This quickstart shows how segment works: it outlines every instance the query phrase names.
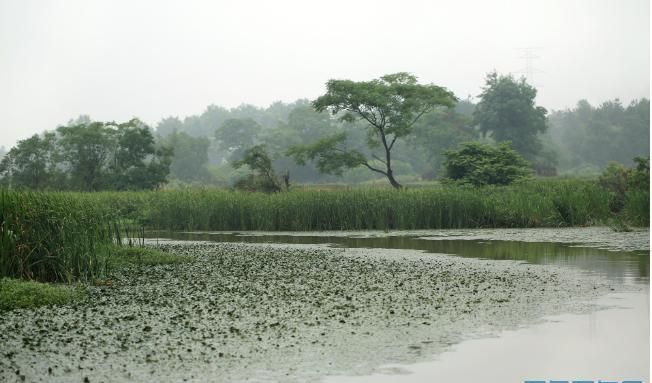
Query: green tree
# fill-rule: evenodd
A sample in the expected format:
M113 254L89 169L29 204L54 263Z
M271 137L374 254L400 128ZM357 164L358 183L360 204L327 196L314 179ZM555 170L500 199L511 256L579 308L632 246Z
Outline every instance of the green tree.
M335 128L333 122L328 113L322 112L317 112L311 105L303 105L297 107L288 114L287 122L279 121L276 128L270 129L264 129L259 136L261 141L265 143L272 157L273 165L276 169L284 169L290 173L293 179L302 182L316 181L320 178L320 174L313 164L309 163L304 165L299 165L290 157L286 155L287 150L292 146L309 144L313 142L322 135L329 132L334 132Z
M54 132L49 132L20 141L0 163L0 175L3 179L3 183L33 189L116 190L157 188L166 181L172 154L169 149L156 146L150 128L136 119L121 124L90 121L86 115L70 121L76 125L61 126Z
M468 142L460 145L458 150L445 151L444 168L448 179L469 183L477 186L486 185L507 185L518 179L528 176L531 172L528 162L517 152L511 148L509 142L503 142L495 146L474 142Z
M93 122L86 124L81 124L70 126L62 126L56 129L61 138L59 141L62 148L62 155L69 167L71 185L74 189L92 191L110 188L107 169L110 164L110 159L115 150L116 144L114 131L103 122Z
M632 156L648 156L650 149L650 103L646 98L639 100L634 100L625 108L618 99L605 102L596 107L591 106L586 100L579 101L574 109L553 112L550 117L550 128L552 139L562 155L563 162L562 166L567 169L584 168L589 167L597 170L606 166L611 162L617 162L624 165L632 165Z
M114 132L117 146L113 155L113 161L108 170L112 176L112 189L122 190L155 189L164 184L169 173L173 155L172 148L156 145L151 129L135 119L125 123L117 125L117 130Z
M236 161L242 158L244 150L254 145L261 127L257 122L250 118L244 118L240 119L228 119L216 130L215 137L219 144L219 148L229 153L228 156L229 160Z
M167 137L162 141L166 147L170 147L174 154L170 167L171 176L175 179L185 182L204 182L210 178L210 174L206 167L208 160L208 148L210 144L209 140L205 137L193 137L186 133L176 131Z
M178 117L168 117L163 119L157 124L156 130L158 137L165 137L177 131L183 131L184 125Z
M351 149L346 146L347 133L343 132L323 137L312 144L292 147L288 152L298 163L303 164L309 159L316 160L317 167L322 172L340 174L343 169L364 166L374 172L384 175L393 187L401 188L395 177L392 165L392 150L397 140L410 134L420 117L439 106L452 107L457 100L452 93L444 88L432 84L424 85L418 84L416 77L408 73L394 73L370 81L358 82L347 80L330 80L327 84L327 92L312 103L314 107L319 112L327 110L344 122L362 121L367 131L367 150L356 148ZM380 149L381 155L373 153L374 149ZM356 127L361 125L350 125Z
M278 192L282 190L282 184L275 172L272 165L272 161L266 150L264 145L257 145L247 149L243 153L242 159L232 162L234 168L238 169L243 166L247 165L252 172L249 176L237 181L235 187L242 190L253 191ZM286 189L289 188L289 177L285 177L284 180Z
M413 132L406 139L413 149L410 157L417 161L411 161L413 168L419 171L423 178L432 179L436 177L443 161L443 154L445 150L455 148L460 144L477 138L477 132L473 127L471 117L458 113L456 109L438 109L424 115L415 125ZM417 152L423 155L417 156Z
M60 173L56 166L59 156L56 144L56 134L51 133L46 133L41 136L35 135L29 138L20 141L4 156L0 162L0 174L4 184L32 189L38 189L55 188L60 180Z
M535 159L542 147L538 134L543 132L547 129L546 118L547 112L545 108L535 105L537 90L526 82L524 78L517 80L511 75L503 76L493 72L486 77L486 84L480 96L481 100L476 106L473 113L474 121L485 136L489 134L498 142L511 141L515 150L531 161Z

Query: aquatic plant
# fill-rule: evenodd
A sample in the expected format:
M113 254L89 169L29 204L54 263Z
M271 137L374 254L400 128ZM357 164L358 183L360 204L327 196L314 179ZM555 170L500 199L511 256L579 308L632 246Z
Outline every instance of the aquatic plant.
M331 230L377 230L500 227L550 227L588 225L606 221L611 214L608 207L609 195L593 181L556 180L532 180L507 186L474 187L466 185L445 185L437 187L396 190L384 188L365 188L329 191L311 190L296 190L272 195L221 190L185 190L144 192L80 194L81 198L90 198L134 223L152 229L175 230L280 230L284 231Z
M107 247L120 237L120 231L116 230L117 217L103 206L72 194L53 192L18 192L1 189L0 194L0 277L7 277L33 279L43 281L70 281L80 279L87 280L103 273L106 265Z

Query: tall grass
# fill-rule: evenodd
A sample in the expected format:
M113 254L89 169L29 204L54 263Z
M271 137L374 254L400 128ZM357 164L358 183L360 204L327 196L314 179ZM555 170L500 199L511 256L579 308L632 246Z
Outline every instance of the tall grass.
M69 193L37 192L16 192L2 189L0 193L0 277L8 277L32 279L43 281L70 281L78 279L90 279L102 274L106 265L107 250L119 235L114 225L115 218L104 206L90 202Z
M331 191L308 190L273 194L248 193L220 190L78 193L0 191L0 277L24 278L45 281L69 281L77 279L94 279L103 274L117 242L134 244L132 238L143 238L143 228L165 230L264 230L271 231L428 229L498 227L550 227L588 225L607 222L611 217L609 209L609 194L592 181L568 180L536 180L509 186L476 188L454 185L403 190L363 188ZM649 193L628 195L626 214L636 224L649 225Z
M650 198L649 191L637 190L631 190L626 192L624 205L623 209L623 213L627 221L636 226L649 226Z
M311 190L272 194L247 193L219 190L194 190L126 193L99 193L90 195L97 203L118 212L123 217L153 229L176 230L286 230L304 231L311 230L424 229L494 227L546 227L588 225L607 220L610 214L608 208L609 196L595 182L566 180L528 181L530 182L510 186L477 188L453 185L446 185L436 188L422 188L397 191L389 189L362 189L327 191Z
M96 278L104 273L117 243L135 244L133 238L143 238L143 228L165 230L266 230L270 231L430 229L496 227L550 227L588 225L607 222L612 215L609 210L609 194L592 181L568 180L536 180L509 186L477 188L457 185L401 190L362 188L330 191L308 190L274 194L244 193L222 190L196 190L132 192L74 193L0 191L0 277L24 278L45 281L65 281ZM649 225L649 193L629 195L625 211L634 224Z

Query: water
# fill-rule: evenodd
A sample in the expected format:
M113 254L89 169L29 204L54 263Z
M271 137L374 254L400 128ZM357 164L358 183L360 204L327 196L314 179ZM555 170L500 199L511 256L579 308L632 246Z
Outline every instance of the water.
M571 242L561 243L552 241L530 242L503 240L494 238L472 240L423 235L358 235L354 236L295 233L275 235L260 233L173 233L164 236L175 239L226 242L301 244L319 244L331 247L392 249L407 249L500 261L504 260L519 261L536 264L548 264L578 269L587 274L625 285L638 287L637 291L609 294L593 302L602 308L587 314L565 314L546 317L543 323L501 332L492 337L463 341L444 353L433 356L431 361L413 364L397 364L381 366L372 375L356 376L335 375L327 377L325 382L347 382L356 383L401 381L406 383L427 382L522 382L527 379L548 381L553 380L622 381L627 379L650 381L649 250L616 251L591 247L592 242L604 244L601 238L585 238L582 242L590 245Z
M526 380L604 381L619 382L626 380L636 380L649 381L650 354L649 341L649 293L612 294L598 300L600 304L617 306L617 308L596 311L586 315L565 314L546 318L545 323L522 329L504 332L493 338L477 339L462 342L449 351L439 355L435 361L410 365L389 365L381 367L375 374L364 376L332 376L325 380L329 383L375 383L403 381L412 383L439 382L522 382ZM397 374L406 374L398 379Z
M497 260L523 261L535 264L551 264L577 268L590 274L602 276L611 280L623 283L649 284L649 251L613 251L591 247L585 247L572 243L542 242L527 242L500 240L469 240L432 238L424 235L392 235L365 237L358 236L354 237L341 236L313 235L302 233L275 235L257 233L229 233L177 232L175 233L149 233L150 237L163 236L170 239L183 240L226 242L296 244L321 244L332 247L362 248L403 249L455 255L464 257Z

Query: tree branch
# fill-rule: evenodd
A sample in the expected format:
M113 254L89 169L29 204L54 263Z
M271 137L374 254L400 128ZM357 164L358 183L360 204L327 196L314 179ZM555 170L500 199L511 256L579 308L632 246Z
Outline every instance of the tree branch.
M394 135L394 136L389 146L388 150L391 151L393 146L396 141L398 137L399 136Z
M382 163L386 165L386 162L377 156L378 155L372 154L372 157Z
M425 107L412 121L412 122L407 125L408 128L412 127L421 116L426 113L432 108L430 107Z
M373 167L366 162L365 162L361 164L365 166L369 169L375 172L377 172L386 176L386 177L388 176L387 172L384 171Z

